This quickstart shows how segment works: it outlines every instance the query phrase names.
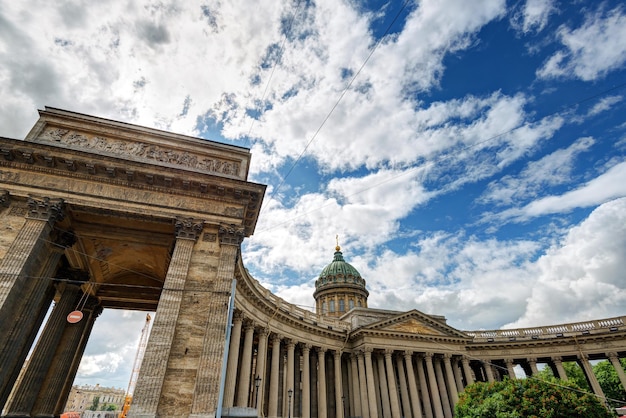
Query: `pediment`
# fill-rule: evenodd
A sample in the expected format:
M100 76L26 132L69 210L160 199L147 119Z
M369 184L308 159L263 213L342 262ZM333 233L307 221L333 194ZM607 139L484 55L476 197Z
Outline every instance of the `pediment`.
M446 324L441 319L427 315L416 310L412 310L378 322L370 324L363 328L374 331L388 331L409 334L417 334L425 336L463 338L469 338L467 335Z

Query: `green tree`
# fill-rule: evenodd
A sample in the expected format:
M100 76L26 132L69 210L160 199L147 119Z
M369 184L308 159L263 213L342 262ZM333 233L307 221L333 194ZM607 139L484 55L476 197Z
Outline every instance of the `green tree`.
M593 366L593 371L606 397L608 398L609 402L612 407L623 407L626 403L626 393L623 388L619 379L619 377L613 365L607 360L600 362ZM626 359L621 359L622 368L626 368Z
M455 417L462 418L518 418L527 417L560 418L582 417L589 418L610 418L614 416L600 402L594 395L583 391L573 381L563 381L550 376L545 380L533 378L512 380L508 379L490 383L480 382L467 386L460 397L455 409Z
M95 396L92 401L92 405L88 408L86 409L93 411L99 410L98 409L99 401L100 397L99 396Z
M592 391L588 383L584 373L581 367L575 362L564 362L562 364L567 376L567 380L572 381L580 388L586 391ZM542 380L545 380L550 377L555 377L550 367L544 367L539 373L536 377Z

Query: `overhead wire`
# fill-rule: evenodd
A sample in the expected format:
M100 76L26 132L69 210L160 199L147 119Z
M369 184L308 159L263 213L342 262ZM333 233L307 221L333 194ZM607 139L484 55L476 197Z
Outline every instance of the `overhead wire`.
M409 2L409 0L404 0L400 8L394 17L367 56L359 68L342 91L339 96L301 152L287 171L277 186L273 188L272 192L269 197L269 200L273 200L276 195L284 184L286 180L302 159L306 152L323 128L342 100L373 55L397 21ZM265 204L262 208L260 214L264 211L267 206Z
M501 137L512 133L527 126L531 125L531 122L524 122L514 127L502 132L489 137L455 149L447 153L435 156L432 160L427 161L423 164L409 168L394 176L390 176L384 180L358 190L343 197L347 199L378 187L410 174L419 169L424 169L456 156L461 152L467 151L495 140ZM626 87L626 82L622 83L584 98L552 112L544 114L542 117L544 119L555 116L574 108L584 103L603 96ZM334 204L332 201L311 209L264 229L259 229L255 231L256 234L270 231L282 225L288 224L302 217L323 209Z

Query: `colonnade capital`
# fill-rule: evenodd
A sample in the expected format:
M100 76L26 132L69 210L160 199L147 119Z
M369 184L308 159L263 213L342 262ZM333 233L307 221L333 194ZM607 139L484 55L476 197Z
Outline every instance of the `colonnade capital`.
M9 191L2 189L0 191L0 207L8 207L10 204L10 196Z
M33 197L28 197L28 208L27 218L44 220L52 222L62 221L65 217L65 204L64 199L60 198L56 199L52 199L48 197L44 197L40 200Z
M275 333L273 334L272 335L271 340L272 344L278 344L282 341L284 337L280 334Z
M221 224L218 231L220 243L222 245L233 245L237 246L241 244L243 240L245 235L245 231L243 227L239 227L233 224Z
M562 357L560 356L554 356L550 359L555 363L559 363L562 362Z
M403 353L404 357L407 358L411 358L414 353L412 350L405 350Z
M176 238L189 239L195 241L197 240L204 227L204 220L202 220L191 218L184 218L178 217L175 221Z
M606 353L607 357L610 359L617 359L618 357L617 353L615 352L610 352Z
M244 319L244 315L242 311L236 310L235 310L233 314L233 322L237 322L242 323Z

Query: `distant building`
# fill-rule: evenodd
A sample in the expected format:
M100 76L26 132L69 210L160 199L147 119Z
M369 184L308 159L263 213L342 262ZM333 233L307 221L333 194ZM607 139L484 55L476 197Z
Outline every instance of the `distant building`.
M82 413L86 411L94 404L94 400L98 398L97 412L106 412L107 406L114 405L116 411L120 411L124 403L125 395L125 390L118 388L101 387L98 383L94 386L88 385L76 386L72 386L64 412L78 412ZM96 415L87 415L83 414L82 416L96 417ZM99 418L105 418L103 415Z

